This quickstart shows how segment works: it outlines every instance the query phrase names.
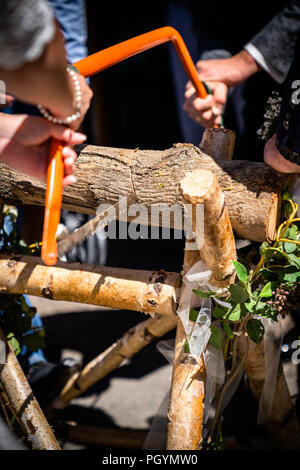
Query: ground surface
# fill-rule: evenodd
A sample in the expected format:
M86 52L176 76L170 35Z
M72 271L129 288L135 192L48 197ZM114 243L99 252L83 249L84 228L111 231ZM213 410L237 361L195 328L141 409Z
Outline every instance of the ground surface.
M148 430L150 425L170 387L171 373L171 366L152 343L131 360L127 360L119 368L82 396L74 400L70 406L61 414L63 418L84 424L105 427L117 427L144 430ZM46 338L47 344L46 354L49 361L56 362L63 357L76 357L85 364L111 344L131 327L146 318L141 313L103 309L87 305L53 301L30 296L30 300L38 309L39 314L43 319L47 334ZM70 444L66 444L65 448L70 448ZM166 337L171 338L170 334Z

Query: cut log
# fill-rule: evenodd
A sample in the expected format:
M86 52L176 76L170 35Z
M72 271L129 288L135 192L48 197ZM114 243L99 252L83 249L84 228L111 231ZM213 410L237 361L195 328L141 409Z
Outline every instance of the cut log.
M6 363L0 368L0 380L13 408L21 421L27 434L28 439L31 441L33 449L42 450L60 450L60 447L38 403L35 398L18 361L5 336L0 329L0 340L5 342L6 346Z
M176 315L176 307L177 293L180 281L180 274L161 271L132 270L128 269L106 267L77 263L68 263L60 262L55 267L45 266L40 258L28 256L14 255L6 255L0 254L0 293L27 294L57 300L64 300L108 307L113 308L130 310L153 314L160 313L166 315Z
M52 409L60 409L65 407L69 404L71 400L80 395L116 368L126 359L130 358L152 341L162 336L173 329L177 323L177 316L165 316L157 315L153 318L150 318L134 327L124 334L123 337L86 365L80 373L76 373L68 382L52 405Z
M202 140L199 147L204 153L213 157L214 158L221 158L231 160L233 156L234 149L236 137L235 132L229 129L220 127L218 128L209 128L204 131Z
M235 271L232 261L236 259L236 255L235 242L223 194L220 189L218 182L215 176L212 172L205 170L195 170L187 174L180 184L180 188L184 201L189 204L193 204L194 208L199 204L204 204L203 220L199 222L196 218L196 211L193 215L193 231L197 234L197 225L202 223L204 226L203 235L200 226L198 230L200 233L196 238L201 257L213 274L210 283L219 287L227 286L232 283L235 277Z
M179 183L186 173L196 169L211 170L216 176L224 194L232 226L238 236L256 241L273 240L278 218L283 177L263 163L233 160L213 159L191 144L176 144L172 148L163 151L118 149L92 146L86 146L81 149L75 171L77 183L64 189L63 205L65 209L94 214L99 205L105 203L116 203L120 198L135 192L139 203L145 205L148 211L148 216L140 216L139 223L150 224L150 206L154 204L182 204L182 197L179 190ZM43 205L45 196L45 186L40 182L0 164L0 201L16 205L30 204ZM134 218L135 214L129 215L128 220Z

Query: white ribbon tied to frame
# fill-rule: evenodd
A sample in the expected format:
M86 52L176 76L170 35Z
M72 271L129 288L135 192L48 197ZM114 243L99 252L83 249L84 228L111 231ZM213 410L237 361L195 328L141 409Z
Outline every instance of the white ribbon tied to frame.
M204 424L208 417L210 408L215 396L216 384L222 385L225 380L225 369L224 365L223 352L208 344L211 335L211 331L210 327L212 322L211 314L212 306L212 300L209 298L202 298L193 293L193 289L198 289L215 292L218 288L210 284L211 271L208 270L203 260L196 262L183 278L185 289L177 312L183 324L189 343L189 352L197 357L203 355L206 371ZM189 319L190 313L190 309L198 309L200 306L199 313L195 323Z
M183 278L183 282L185 285L185 289L180 301L179 307L177 313L181 320L185 330L189 343L190 353L198 357L202 354L209 340L211 333L210 327L211 323L211 298L202 298L193 293L193 289L209 290L213 291L214 289L208 282L211 276L211 271L208 270L204 262L201 260L194 264L191 269L187 272ZM199 313L196 322L190 321L190 310L195 309L200 307Z
M195 263L182 279L185 285L185 290L180 302L177 313L181 320L185 330L189 343L190 353L199 358L203 353L206 370L206 383L204 423L208 420L211 405L214 399L216 384L222 385L225 380L225 370L222 350L217 349L208 344L211 333L210 327L212 322L211 314L212 306L212 300L209 298L202 298L193 293L193 289L198 289L215 292L218 288L210 284L211 271L208 270L204 262L201 260ZM267 420L271 412L280 356L281 346L283 336L283 332L280 319L276 322L270 319L260 317L265 329L264 339L265 367L265 381L259 403L258 422L262 423ZM190 321L190 309L198 309L200 306L199 313L196 322ZM229 401L237 387L241 377L239 374L239 380L232 386L228 392L230 396ZM230 304L223 302L218 299L217 302L230 308Z

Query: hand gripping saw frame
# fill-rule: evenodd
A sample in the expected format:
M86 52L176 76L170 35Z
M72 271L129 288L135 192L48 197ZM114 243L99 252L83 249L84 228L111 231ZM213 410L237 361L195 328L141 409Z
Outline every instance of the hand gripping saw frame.
M89 77L130 57L164 43L171 41L175 48L185 70L196 91L198 98L204 98L208 95L205 86L198 77L197 71L186 46L180 34L174 28L167 26L149 32L130 39L95 53L73 64L84 77ZM60 215L62 200L62 183L64 172L64 168L62 154L63 143L56 139L52 139L50 145L49 164L48 162L44 221L41 256L46 265L54 265L57 261L57 249L56 232L60 219Z

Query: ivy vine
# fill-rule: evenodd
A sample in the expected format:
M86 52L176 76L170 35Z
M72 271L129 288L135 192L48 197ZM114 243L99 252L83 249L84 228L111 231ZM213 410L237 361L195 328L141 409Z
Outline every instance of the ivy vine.
M222 448L222 434L220 430L220 412L222 400L226 390L241 369L246 358L249 345L248 338L258 345L264 337L264 327L262 319L266 318L277 322L279 317L283 317L294 310L295 306L300 300L300 219L296 217L298 206L292 199L290 192L285 188L282 195L282 217L283 221L277 229L276 238L273 244L265 242L261 244L251 243L251 249L247 248L248 252L240 251L237 261L232 261L235 269L237 281L224 291L213 292L194 289L195 294L203 298L211 298L213 302L211 332L209 343L216 348L223 351L226 373L225 383L217 400L215 417L209 437L205 445L205 449ZM245 356L240 363L236 360L237 348L237 339L241 334L245 337L247 344ZM190 314L190 320L196 323L199 312L197 309L191 309ZM189 352L188 340L185 345L185 352Z
M32 321L36 314L36 309L27 303L25 295L5 294L0 294L0 327L6 336L10 344L16 355L20 353L23 346L27 347L28 351L34 351L45 347L44 339L45 333L43 328L35 327L32 325ZM39 250L39 246L34 245L29 247L26 244L19 236L16 225L17 217L17 210L13 207L5 207L2 216L3 218L0 230L0 253L16 253L26 255L31 254L38 254Z

